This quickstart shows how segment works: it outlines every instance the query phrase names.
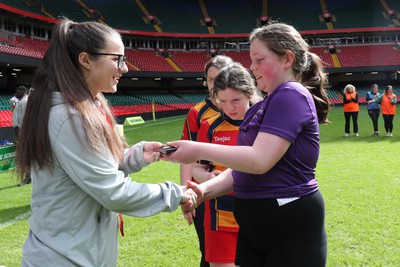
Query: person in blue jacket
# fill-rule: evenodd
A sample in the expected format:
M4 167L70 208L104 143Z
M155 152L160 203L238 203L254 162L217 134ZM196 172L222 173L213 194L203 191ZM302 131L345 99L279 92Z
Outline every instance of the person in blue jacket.
M371 85L371 90L367 93L366 98L368 115L369 115L372 121L374 130L372 136L380 136L378 126L378 121L380 114L380 104L374 101L380 94L378 91L380 87L376 84Z

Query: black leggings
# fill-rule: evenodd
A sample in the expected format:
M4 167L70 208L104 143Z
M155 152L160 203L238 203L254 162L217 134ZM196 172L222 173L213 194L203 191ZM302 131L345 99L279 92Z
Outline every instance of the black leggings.
M368 113L371 119L373 124L374 132L375 132L379 131L378 126L378 121L380 114L380 109L372 109L368 110Z
M393 130L393 123L394 115L384 114L382 114L384 121L384 125L386 132L392 132Z
M254 199L250 200L234 198L234 211L235 217L240 227L238 236L236 256L236 264L242 267L290 267L294 266L301 267L324 267L326 263L327 251L327 243L324 222L325 214L324 201L322 195L318 191L282 206L278 206L276 199Z
M350 118L352 118L353 124L353 131L354 133L358 133L358 112L344 112L345 120L345 133L350 133Z

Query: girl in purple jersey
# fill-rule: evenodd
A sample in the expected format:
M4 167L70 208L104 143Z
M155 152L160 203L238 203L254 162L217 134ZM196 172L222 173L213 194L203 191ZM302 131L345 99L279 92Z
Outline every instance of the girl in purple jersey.
M187 163L202 159L218 162L230 168L213 179L199 185L188 183L200 196L199 201L212 198L234 191L234 214L240 228L237 241L236 264L242 267L255 266L326 266L327 242L324 222L325 214L323 197L319 191L315 173L319 152L319 123L326 123L329 106L325 88L328 80L322 70L320 57L309 52L308 44L303 40L299 32L293 27L283 23L273 23L264 27L256 29L250 35L250 55L252 63L250 68L257 80L258 89L268 94L264 101L256 104L249 109L240 128L237 146L226 146L214 144L183 141L169 143L180 148L165 160Z

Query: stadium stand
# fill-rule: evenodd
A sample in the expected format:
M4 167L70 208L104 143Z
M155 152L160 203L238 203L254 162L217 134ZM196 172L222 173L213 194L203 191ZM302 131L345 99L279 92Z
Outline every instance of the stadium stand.
M104 17L104 21L109 25L115 28L122 29L135 29L143 31L150 32L155 31L154 27L150 24L145 22L144 18L144 14L140 8L139 5L135 4L135 1L105 1L91 0L81 1L85 2L87 7L93 10L95 10Z
M172 52L171 57L178 66L185 72L203 72L204 66L207 61L211 58L207 53L206 51L195 51L187 52L177 51L173 53Z
M0 95L0 127L8 127L12 126L12 113L10 109L10 106L9 101L12 96L13 95Z
M43 0L39 1L33 1L36 2L40 2L41 11L43 15L47 15L55 18L59 16L59 14L64 14L68 16L69 18L74 20L81 21L86 20L90 18L90 15L82 9L78 2L80 1L57 1L57 5L56 3L55 5L53 0ZM29 1L20 1L23 2L29 3Z
M140 50L126 49L127 60L132 63L136 66L142 71L163 72L175 72L175 69L166 61L164 57L157 55L154 50Z
M207 0L197 1L187 1L169 0L163 1L141 0L134 1L128 0L93 0L59 1L55 5L53 0L2 0L0 8L5 5L41 16L34 18L35 25L40 25L41 20L46 28L55 21L50 18L56 18L63 14L76 21L95 20L119 29L126 42L127 63L130 73L136 77L161 74L170 77L182 72L193 77L202 76L204 65L215 53L229 56L246 67L250 67L250 62L247 39L249 32L260 22L259 17L263 16L268 20L280 20L293 25L310 39L311 51L319 55L322 59L327 70L336 73L366 69L386 69L395 70L400 61L400 31L396 28L400 9L400 2L396 0L365 1L355 0L342 1L324 0L319 1L275 0L252 2L233 0L218 2ZM173 90L169 88L173 83L163 81L163 85L148 92L130 92L128 88L124 88L124 94L106 95L116 116L123 115L147 113L151 112L153 102L157 111L187 109L205 97L206 92L185 92L185 89ZM48 47L47 32L41 38L16 30L0 29L0 54L14 55L38 59L42 58ZM335 87L328 90L329 97L332 104L342 104L341 85L336 81ZM11 124L11 114L7 105L0 106L0 128ZM365 95L370 86L356 83L361 103L365 102ZM400 73L395 71L381 77L388 77L395 82L400 81L397 77ZM211 27L216 34L212 34L204 23L207 17L212 18ZM177 39L188 42L187 47L172 44ZM379 33L383 38L377 37L373 30L380 26ZM323 12L328 13L329 23L324 20ZM336 50L330 51L329 44L334 44ZM166 53L162 56L159 49L165 49ZM214 38L219 38L218 42L212 44ZM203 37L208 38L198 45ZM366 34L372 38L363 39ZM348 43L349 38L356 40ZM137 42L132 42L137 38L141 39ZM10 28L21 26L16 24ZM10 96L6 95L7 103ZM21 15L31 15L22 12Z
M256 26L257 18L261 15L262 1L258 1L257 3L250 4L246 1L238 0L231 0L228 7L223 9L221 7L221 3L217 1L205 1L205 7L209 16L213 18L217 26L213 26L216 33L242 33L251 32ZM232 23L236 21L247 21L247 23Z
M399 65L400 59L400 50L393 44L367 44L365 45L342 45L337 53L339 59L342 67L382 66L395 66ZM22 38L17 36L15 40L0 37L0 52L13 54L37 58L42 58L48 47L48 42L43 40L33 39L26 37ZM176 71L167 61L164 57L160 56L153 50L140 50L126 49L127 60L139 68L140 71L161 72L174 72ZM206 51L195 51L187 52L177 51L170 54L172 60L185 72L203 72L204 63L210 58ZM221 51L220 53L228 56L241 63L248 68L251 62L247 51ZM321 57L324 63L324 68L332 68L334 65L331 54L327 51L326 47L311 47L311 51L315 53ZM129 70L136 70L128 65Z
M275 0L252 2L237 0L227 1L203 1L208 16L212 17L216 23L216 33L249 33L256 25L257 19L262 15L272 19L283 21L293 24L299 30L317 30L328 29L325 23L320 18L327 9L334 17L332 24L334 29L379 27L394 26L394 21L390 17L389 11L399 11L399 2L395 0L383 0L379 1L369 0L362 1L358 0L338 1L327 0L318 2L310 0L299 1L295 0ZM115 28L152 32L159 31L149 21L148 16L153 16L157 18L161 32L178 33L208 33L207 27L201 25L201 21L205 15L203 10L198 2L173 0L161 1L143 0L139 1L121 0L110 1L106 0L93 0L59 1L55 5L53 0L30 1L2 0L4 4L41 15L54 18L66 13L69 18L79 21L90 19L100 20Z
M330 103L335 105L336 104L343 104L343 100L342 95L340 96L338 96L337 92L331 88L327 90L328 96Z
M349 67L372 66L378 66L399 65L400 59L400 50L395 48L393 44L376 44L372 45L363 45L345 46L341 46L340 49L341 50L338 54L342 67Z
M1 2L12 7L26 11L32 12L38 14L43 14L41 10L40 5L37 5L32 2L28 1L12 0L2 0Z
M201 10L198 1L161 1L145 0L141 0L143 7L147 10L148 14L155 15L159 20L161 24L159 25L163 32L176 33L207 33L207 29L201 26L200 21L201 17ZM142 10L142 14L146 14Z
M347 28L357 28L380 27L389 26L389 21L382 14L385 10L383 5L380 3L383 1L368 1L348 1L344 2L338 1L327 1L327 5L330 11L335 14L336 20L333 24L334 24L334 28L342 29Z
M230 57L235 61L240 62L244 67L249 68L251 63L251 60L248 54L248 51L239 51L241 52L233 51L229 51L220 54L225 54L225 55Z
M325 47L311 47L310 51L316 54L321 58L324 63L324 67L327 68L333 68L334 66L334 65L331 54L329 53Z

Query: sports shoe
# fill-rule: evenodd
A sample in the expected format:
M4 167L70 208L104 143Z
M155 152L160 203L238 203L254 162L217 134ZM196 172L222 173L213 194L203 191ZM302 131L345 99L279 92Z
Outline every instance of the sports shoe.
M380 134L378 130L376 133L376 137L377 135L379 138Z
M354 136L358 137L360 135L358 133L354 133Z
M393 135L392 131L391 133L390 131L389 136L392 137Z
M349 133L345 133L344 135L345 137L349 137Z
M389 137L390 135L390 133L388 131L386 134L386 137Z

